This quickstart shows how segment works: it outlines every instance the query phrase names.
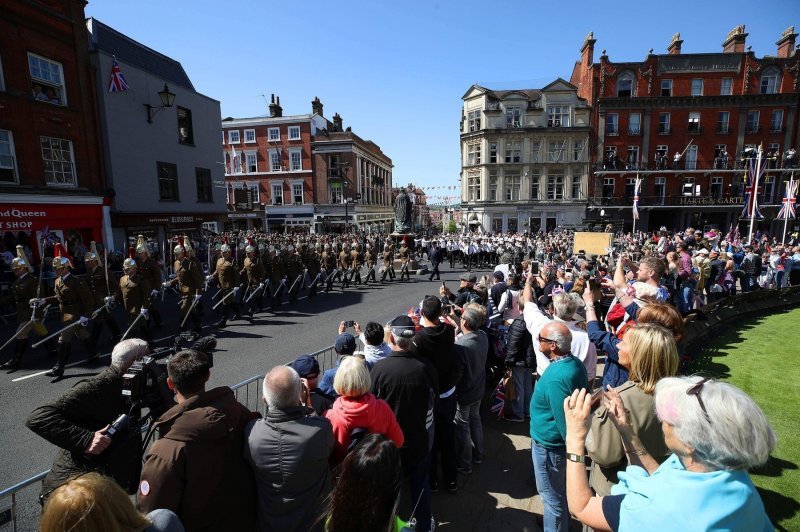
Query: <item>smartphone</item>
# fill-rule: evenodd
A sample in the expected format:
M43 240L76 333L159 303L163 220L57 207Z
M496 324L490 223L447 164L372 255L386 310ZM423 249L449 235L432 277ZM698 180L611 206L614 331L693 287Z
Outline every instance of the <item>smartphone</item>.
M353 321L345 321L345 326L346 328L350 328L354 327L355 322Z
M534 276L539 274L540 263L537 261L533 261L531 264L531 272Z
M603 396L603 388L601 387L591 393L591 409L593 410L600 406Z
M442 288L446 288L446 284L445 281L442 281L441 286Z

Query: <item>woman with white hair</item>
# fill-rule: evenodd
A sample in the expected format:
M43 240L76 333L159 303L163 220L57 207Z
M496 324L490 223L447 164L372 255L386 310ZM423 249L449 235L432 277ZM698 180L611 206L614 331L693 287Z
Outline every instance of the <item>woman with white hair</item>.
M663 378L656 386L655 408L663 429L665 443L673 454L659 466L633 430L621 398L615 390L608 390L604 398L610 417L618 429L631 465L619 475L620 482L607 497L593 496L585 472L585 441L591 422L591 395L584 390L577 390L563 401L567 424L567 494L570 512L583 523L595 529L608 530L729 530L753 531L773 530L758 492L747 474L748 470L765 463L776 444L776 437L763 412L753 400L739 389L729 384L695 376Z

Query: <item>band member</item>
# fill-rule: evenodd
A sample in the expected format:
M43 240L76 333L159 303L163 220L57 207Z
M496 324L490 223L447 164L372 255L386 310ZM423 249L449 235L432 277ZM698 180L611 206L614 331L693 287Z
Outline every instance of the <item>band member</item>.
M175 260L173 266L175 278L162 284L164 288L177 284L180 297L180 333L190 329L198 335L202 328L202 321L199 308L201 304L203 288L203 278L202 267L199 262L191 256L191 245L187 238L180 237L178 243L173 250Z
M101 261L95 242L93 240L90 244L90 251L86 253L84 257L87 273L84 279L93 296L93 308L100 309L95 318L91 335L92 341L95 345L101 335L104 324L108 327L111 334L113 345L120 341L121 335L118 324L111 311L109 303L114 299L111 292L112 286L107 268ZM113 285L116 292L118 288L115 281Z
M159 294L159 289L162 284L162 277L160 267L151 256L143 235L138 236L136 251L137 257L137 270L142 277L146 280L152 291L151 296L152 302L155 303L156 298ZM156 329L161 328L162 324L162 319L160 314L153 304L149 307L149 313L152 317Z

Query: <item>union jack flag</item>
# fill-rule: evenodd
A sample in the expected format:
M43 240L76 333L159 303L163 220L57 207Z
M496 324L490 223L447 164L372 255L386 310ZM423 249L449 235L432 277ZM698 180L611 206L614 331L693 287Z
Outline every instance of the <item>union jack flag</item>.
M637 176L635 180L635 185L632 210L633 210L633 219L638 221L639 217L639 212L638 207L640 190L641 186L642 179Z
M501 378L492 396L492 399L490 407L490 411L501 417L504 415L505 405L505 391L504 380L505 379Z
M796 195L798 187L798 182L792 177L786 184L786 195L782 201L783 204L777 216L778 219L796 219L796 214L795 205L797 200Z
M747 185L744 194L744 205L741 213L740 218L752 218L763 219L764 217L761 213L758 207L757 194L761 191L761 187L756 188L756 184L759 182L765 171L765 166L758 167L756 160L751 158L748 164Z
M114 57L111 73L111 78L108 91L109 93L114 92L120 92L128 90L128 85L121 71L115 58Z

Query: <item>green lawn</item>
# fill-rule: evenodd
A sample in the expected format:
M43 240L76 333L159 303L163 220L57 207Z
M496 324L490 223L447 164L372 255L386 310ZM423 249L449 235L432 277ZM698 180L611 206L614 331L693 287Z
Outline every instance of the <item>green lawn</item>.
M773 524L780 530L800 530L800 415L800 324L800 308L789 312L744 320L712 340L707 348L703 350L695 366L695 371L708 373L739 387L751 396L765 412L777 435L778 445L767 465L750 474L759 490Z

